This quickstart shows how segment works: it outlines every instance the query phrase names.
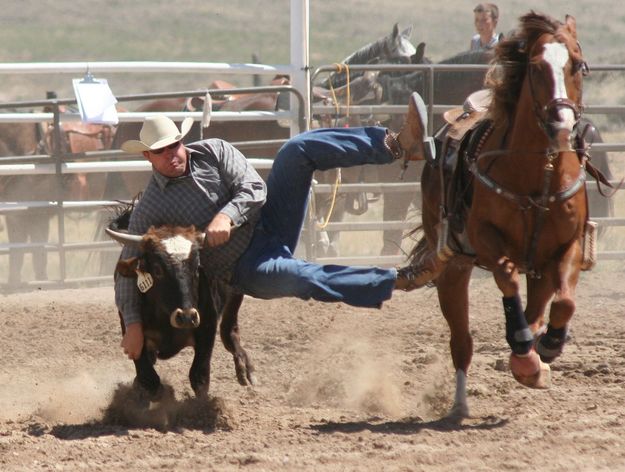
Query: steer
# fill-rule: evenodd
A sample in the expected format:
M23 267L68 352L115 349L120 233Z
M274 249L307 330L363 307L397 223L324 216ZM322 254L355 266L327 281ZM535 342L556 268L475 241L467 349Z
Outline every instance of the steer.
M162 389L160 379L154 368L156 359L169 359L186 347L194 346L195 354L189 373L190 384L197 397L208 395L210 374L210 361L215 339L220 310L216 306L216 282L208 279L200 265L199 252L204 240L204 234L191 227L162 226L157 228L151 227L145 235L132 235L118 230L120 220L127 221L128 213L117 218L106 230L110 237L125 245L132 245L139 248L140 256L118 260L114 277L122 276L135 278L141 294L141 312L144 334L144 346L140 358L134 361L136 369L135 383L144 388L153 397L157 397ZM245 351L240 344L238 329L238 312L243 296L231 293L223 293L224 297L221 337L226 348L233 354L238 381L243 385L255 383L253 375L253 367ZM119 313L123 334L126 329Z

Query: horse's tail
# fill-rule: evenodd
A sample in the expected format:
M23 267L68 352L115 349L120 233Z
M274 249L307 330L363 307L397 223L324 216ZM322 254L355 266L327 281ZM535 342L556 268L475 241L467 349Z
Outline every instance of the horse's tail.
M419 237L417 243L411 250L408 256L409 261L412 266L416 263L420 263L430 251L426 237L423 229L423 225L419 225L404 236L406 238L414 238Z

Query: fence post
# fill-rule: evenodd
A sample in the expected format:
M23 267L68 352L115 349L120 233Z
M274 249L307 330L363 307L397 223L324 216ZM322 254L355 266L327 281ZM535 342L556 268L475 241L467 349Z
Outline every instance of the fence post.
M57 213L58 223L58 245L59 263L60 279L61 283L65 282L67 274L66 273L65 235L65 224L63 203L64 185L64 178L62 172L63 156L62 137L60 118L60 107L58 101L52 102L53 112L53 124L52 155L55 163L56 189ZM56 94L52 92L48 98L56 98Z

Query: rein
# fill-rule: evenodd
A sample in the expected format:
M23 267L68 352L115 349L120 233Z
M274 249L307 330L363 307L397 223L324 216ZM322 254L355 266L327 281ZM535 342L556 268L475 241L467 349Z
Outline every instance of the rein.
M575 150L580 163L578 178L564 190L552 193L550 189L555 169L554 162L559 156L559 152L549 148L543 153L546 160L543 169L543 177L540 195L524 195L513 192L505 188L478 168L478 162L485 157L509 154L507 150L495 150L482 153L481 150L494 128L492 122L480 138L469 164L470 171L480 183L498 195L518 205L522 212L531 208L536 209L534 226L525 257L526 271L529 277L540 278L541 274L535 270L534 261L545 219L550 204L566 201L579 192L585 184L586 176L587 147L582 139L578 135L576 144L581 144L581 149ZM531 71L532 61L527 64L526 76L528 81L533 110L538 126L550 140L559 129L557 119L560 109L567 108L573 112L576 128L582 115L583 105L567 98L558 97L551 100L542 107L536 98L536 90ZM580 71L584 71L583 66Z
M527 209L531 206L548 210L547 205L551 203L564 201L570 198L577 193L584 184L586 180L585 161L585 156L580 167L580 174L575 182L565 190L550 194L549 191L549 185L552 177L554 157L549 156L558 156L547 152L546 154L548 162L545 166L545 175L542 192L539 196L524 195L513 192L500 185L493 179L479 170L477 163L481 158L492 156L509 154L509 151L501 150L490 151L483 153L479 153L481 146L476 149L477 158L471 159L469 169L479 182L495 193L518 205L523 209Z
M537 211L535 223L525 261L527 275L534 278L540 278L541 274L535 270L533 262L538 244L538 240L543 226L545 215L549 210L548 204L565 201L571 198L585 185L586 173L587 149L576 150L580 163L580 172L578 177L567 189L550 194L549 190L553 176L554 168L553 163L559 154L548 150L544 152L547 162L544 167L542 191L539 195L525 195L516 193L506 189L485 173L478 168L478 161L485 157L507 155L511 151L503 150L497 150L481 152L482 147L494 129L492 122L481 136L473 153L474 157L469 160L469 170L479 182L496 194L518 205L522 212L533 207Z

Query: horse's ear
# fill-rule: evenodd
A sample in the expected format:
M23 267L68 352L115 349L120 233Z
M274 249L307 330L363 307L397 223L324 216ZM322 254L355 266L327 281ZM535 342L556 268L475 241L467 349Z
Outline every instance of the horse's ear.
M576 27L576 22L575 18L571 15L566 14L565 19L565 23L570 32L574 38L577 38Z
M406 28L401 32L401 36L407 39L410 38L413 28L413 27L411 24L410 26Z
M422 64L424 61L424 55L426 43L422 42L417 45L415 54L411 57L411 63L414 64Z

